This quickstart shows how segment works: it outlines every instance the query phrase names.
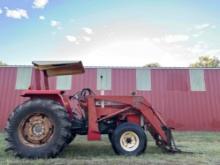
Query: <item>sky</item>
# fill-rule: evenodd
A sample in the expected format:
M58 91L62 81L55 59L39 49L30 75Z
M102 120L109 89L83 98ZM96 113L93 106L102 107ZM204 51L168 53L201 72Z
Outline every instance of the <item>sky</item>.
M14 0L0 0L0 60L10 65L30 65L33 60L41 60L81 60L85 66L144 66L145 64L157 62L166 67L186 67L197 60L199 56L206 55L220 57L220 0L116 0Z

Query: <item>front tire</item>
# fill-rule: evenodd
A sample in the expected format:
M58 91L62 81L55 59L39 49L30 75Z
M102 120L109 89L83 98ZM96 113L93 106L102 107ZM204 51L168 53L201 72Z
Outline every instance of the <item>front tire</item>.
M145 133L143 129L139 126L135 124L131 123L124 123L120 125L115 129L115 130L112 137L112 142L113 148L116 153L120 155L135 156L140 154L144 152L146 148L147 142L146 134Z
M51 158L55 157L63 150L66 145L66 139L72 135L70 135L71 125L64 107L57 102L53 100L45 99L34 99L26 102L19 106L13 111L8 120L6 128L6 141L8 142L8 146L7 150L11 150L16 156L24 158Z

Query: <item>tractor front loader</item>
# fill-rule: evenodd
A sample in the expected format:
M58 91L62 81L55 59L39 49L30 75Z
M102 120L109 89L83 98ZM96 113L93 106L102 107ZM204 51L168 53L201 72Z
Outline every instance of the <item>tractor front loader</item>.
M34 68L35 82L33 82L29 89L23 91L22 97L27 98L25 102L17 106L14 111L10 114L5 130L6 130L7 151L12 151L16 156L28 158L46 158L55 157L73 140L76 135L87 135L88 140L101 140L101 134L107 134L115 152L120 155L139 155L145 151L147 144L147 137L145 132L148 131L154 139L157 146L168 152L179 152L175 144L172 134L171 129L157 112L152 107L150 103L142 96L110 96L96 95L90 88L85 88L78 92L70 96L66 95L65 91L57 90L51 90L49 87L48 77L51 76L80 74L85 72L81 62L37 62L33 62Z

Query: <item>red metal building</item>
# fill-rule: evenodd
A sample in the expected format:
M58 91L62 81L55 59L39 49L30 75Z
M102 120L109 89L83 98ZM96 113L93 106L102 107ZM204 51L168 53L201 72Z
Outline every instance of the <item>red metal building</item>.
M152 103L153 107L161 113L170 125L178 130L197 131L220 131L220 69L214 68L133 68L120 68L100 67L96 68L88 67L85 74L73 76L62 76L50 78L50 85L52 89L68 90L68 94L71 94L83 88L88 87L94 90L98 94L100 90L104 90L106 95L130 95L132 91L136 91L138 95L142 95L148 99ZM32 67L22 66L16 67L10 66L5 67L0 67L0 119L0 130L4 128L9 114L15 107L24 100L19 96L22 90L28 88L30 83L33 83Z

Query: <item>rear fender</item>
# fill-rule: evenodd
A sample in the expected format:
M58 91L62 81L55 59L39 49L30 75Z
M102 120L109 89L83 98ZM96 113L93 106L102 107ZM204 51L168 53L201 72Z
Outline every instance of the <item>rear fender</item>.
M72 118L72 111L69 101L68 97L63 95L64 92L59 90L27 90L23 91L21 96L23 97L27 97L31 99L37 98L48 99L54 100L58 102L63 106L64 106L70 118Z

